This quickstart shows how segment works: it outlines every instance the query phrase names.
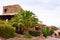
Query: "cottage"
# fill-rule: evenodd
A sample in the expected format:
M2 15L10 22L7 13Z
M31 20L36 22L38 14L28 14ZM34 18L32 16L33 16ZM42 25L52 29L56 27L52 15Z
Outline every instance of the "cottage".
M4 14L0 15L0 20L6 20L6 21L11 19L14 15L15 14L17 14L22 8L21 9L20 5L10 5L8 6L3 6L3 13Z

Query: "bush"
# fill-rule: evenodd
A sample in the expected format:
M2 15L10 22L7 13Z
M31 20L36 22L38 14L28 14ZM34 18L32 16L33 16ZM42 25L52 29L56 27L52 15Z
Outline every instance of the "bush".
M44 27L42 28L43 36L46 37L53 34L55 32L53 30L48 28L49 27Z
M8 22L2 21L0 21L0 37L8 38L13 37L15 37L15 28L11 26Z
M29 31L29 34L33 36L40 36L40 32L36 31Z
M52 29L50 29L50 34L51 36L54 32L54 30Z
M44 27L42 30L44 38L45 37L49 36L49 32L50 34L49 29L50 28Z
M29 35L25 35L22 37L27 38L32 38L32 36L28 34Z

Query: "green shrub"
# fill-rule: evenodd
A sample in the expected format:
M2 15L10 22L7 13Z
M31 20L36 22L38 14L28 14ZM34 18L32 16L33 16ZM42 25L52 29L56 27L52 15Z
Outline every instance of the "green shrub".
M54 32L54 30L52 29L50 29L50 34L51 36Z
M55 32L53 30L48 28L49 27L44 27L42 28L43 36L46 37L53 34Z
M11 37L15 37L15 28L11 26L8 22L2 21L0 21L0 37L10 38Z
M40 32L36 31L29 31L29 34L33 36L40 36Z
M42 29L43 35L45 37L49 36L49 28L45 27Z
M32 38L32 36L28 34L29 35L25 35L22 37L27 38Z

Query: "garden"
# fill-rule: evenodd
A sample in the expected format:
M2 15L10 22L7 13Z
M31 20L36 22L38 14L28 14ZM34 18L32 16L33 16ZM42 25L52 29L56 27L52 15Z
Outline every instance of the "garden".
M40 22L42 21L39 21L35 14L33 12L24 10L22 10L17 14L15 14L13 18L10 18L12 19L8 21L0 20L0 37L7 38L12 38L17 37L21 38L21 36L18 36L21 35L22 35L22 39L23 38L29 38L41 36L41 35L45 37L50 36L54 33L54 29L52 29L52 28L45 25L44 27L42 23ZM19 35L17 36L18 33Z

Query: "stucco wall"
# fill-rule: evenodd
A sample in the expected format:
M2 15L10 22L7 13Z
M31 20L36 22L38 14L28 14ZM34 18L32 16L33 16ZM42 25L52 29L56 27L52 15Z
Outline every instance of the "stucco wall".
M3 6L3 14L11 13L15 13L19 12L22 8L18 5L11 5L7 6Z

